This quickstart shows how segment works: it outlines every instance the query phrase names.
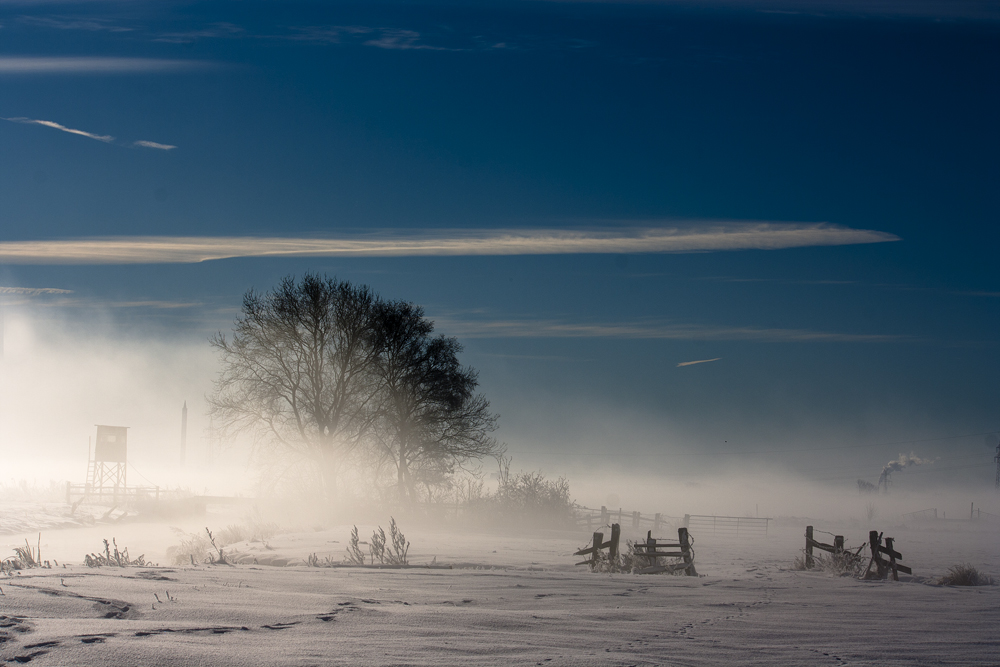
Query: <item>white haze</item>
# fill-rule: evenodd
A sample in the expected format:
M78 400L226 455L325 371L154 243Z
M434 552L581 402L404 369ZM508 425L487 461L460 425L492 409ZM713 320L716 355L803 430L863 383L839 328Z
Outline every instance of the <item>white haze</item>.
M193 491L217 493L242 490L240 456L230 451L210 455L205 397L215 372L215 360L206 340L154 338L135 333L121 334L113 321L92 314L84 320L63 320L49 311L42 314L24 308L6 311L3 360L0 364L0 442L5 459L1 481L5 484L20 480L47 485L50 480L82 483L87 473L88 439L95 436L97 424L128 426L129 484L190 487ZM180 467L181 409L186 400L188 407L188 465ZM236 464L235 475L219 475L221 464Z
M64 319L53 315L57 310L7 309L0 389L0 448L4 454L0 484L8 487L21 482L44 488L55 482L85 482L89 438L94 437L96 424L129 426L129 484L178 488L209 495L258 495L260 471L250 465L248 443L231 443L222 448L210 438L206 398L217 370L217 360L204 334L125 333L111 316ZM831 480L758 459L734 457L685 458L685 452L650 459L640 444L651 437L649 424L640 423L641 415L631 414L632 426L621 422L614 456L593 456L594 449L556 459L531 455L531 447L542 452L560 447L544 429L531 432L511 433L510 426L522 415L504 414L497 437L511 443L514 471L542 469L548 477L566 476L572 496L580 505L677 516L688 514L785 517L862 521L872 511L887 520L932 507L949 516L966 516L970 504L1000 515L997 495L987 486L962 483L963 476L982 471L953 470L950 484L926 484L946 462L920 459L928 447L901 446L890 494L859 495L853 478ZM820 455L828 471L839 465L854 469L871 454L855 450ZM317 508L317 502L300 489L292 498L285 498L283 516L306 520L301 507ZM189 408L187 462L183 468L179 462L181 407L185 400ZM495 486L493 461L485 461L481 469L489 490ZM869 481L876 482L881 464L865 464ZM296 484L273 487L286 495ZM981 456L985 465L992 463L990 451Z

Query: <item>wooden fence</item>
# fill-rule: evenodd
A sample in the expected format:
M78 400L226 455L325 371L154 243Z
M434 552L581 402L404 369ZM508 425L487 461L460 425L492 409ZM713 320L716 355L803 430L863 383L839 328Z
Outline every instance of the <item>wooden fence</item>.
M836 534L832 545L814 540L814 526L807 526L805 534L806 542L804 563L807 570L815 567L814 549L818 549L832 554L837 557L848 559L850 563L855 563L860 556L860 552L863 547L858 548L856 552L851 552L845 549L845 544L844 537Z
M115 487L93 487L89 484L72 484L67 482L65 487L66 491L66 503L71 505L83 501L100 505L109 505L113 506L141 501L158 501L168 496L174 497L177 493L161 490L159 486L151 487L125 486Z
M608 562L613 564L617 563L619 551L620 531L620 525L616 523L611 525L611 539L605 543L604 538L603 532L594 532L592 546L589 548L581 549L573 554L578 556L583 555L592 557L575 565L589 565L591 570L595 570L602 560L600 552L604 549L609 549Z
M620 508L616 510L609 510L605 505L598 509L579 506L576 509L576 523L588 530L592 530L596 527L608 526L613 520L620 525L627 523L633 528L640 529L646 525L651 526L653 531L657 531L672 520L679 520L680 517L674 517L659 513L642 515L639 511L626 512Z
M871 560L865 573L865 578L870 578L872 566L876 565L878 578L886 579L890 573L894 581L898 581L898 571L907 574L912 574L912 570L908 567L897 563L903 557L900 553L894 550L894 538L885 538L885 546L882 545L882 534L877 531L869 531L869 543L871 551ZM888 556L888 560L882 558L883 554Z
M678 530L678 542L667 542L661 539L652 537L652 531L647 531L646 541L633 544L633 556L638 560L645 561L646 565L635 570L641 574L651 574L684 570L687 576L698 576L694 561L694 552L691 546L691 541L687 528L681 526ZM617 571L622 567L619 561L621 529L619 523L612 523L611 528L611 538L605 542L603 532L597 532L593 534L592 546L577 551L573 555L589 557L575 565L587 565L594 571L604 562L608 563L610 571ZM666 564L658 562L662 558L680 558L683 562ZM601 551L608 549L607 559L602 558Z
M639 569L640 574L650 574L683 570L687 576L698 576L695 568L693 551L690 546L690 540L687 528L681 526L678 530L678 539L676 543L663 541L657 538L653 538L651 531L647 532L647 538L645 543L640 542L634 545L634 555L647 559L648 563L646 567ZM679 564L658 564L658 558L681 558L683 562ZM665 551L665 549L678 549L678 551Z
M768 517L741 517L706 515L695 515L685 514L684 519L684 526L696 532L700 535L705 534L731 535L736 537L767 536L769 523L772 519Z

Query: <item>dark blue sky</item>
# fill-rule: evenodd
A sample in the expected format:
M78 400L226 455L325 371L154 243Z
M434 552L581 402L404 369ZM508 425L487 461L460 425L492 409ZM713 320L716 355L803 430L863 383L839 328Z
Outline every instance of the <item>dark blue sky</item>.
M998 222L1000 210L1000 14L991 3L884 3L873 13L862 3L733 2L710 3L490 2L449 3L101 2L0 3L0 191L0 286L73 290L72 295L7 295L8 305L82 322L96 308L128 335L201 339L226 324L245 289L270 287L283 275L315 269L371 285L383 295L422 303L443 332L459 336L501 418L501 435L523 464L571 474L576 465L615 465L645 452L663 468L677 451L710 465L783 462L809 475L830 477L829 457L849 458L840 475L848 482L903 450L941 457L942 474L988 482L992 452L981 434L1000 429ZM771 248L767 229L745 246L706 247L692 253L619 251L401 256L263 258L247 256L188 264L171 259L125 264L98 251L77 264L44 243L26 251L11 242L120 237L288 237L308 240L440 235L557 232L719 229L731 231L759 221L815 231L815 222L882 236L827 245L812 240ZM753 452L824 447L823 454L788 457ZM965 434L968 438L864 448L860 446Z

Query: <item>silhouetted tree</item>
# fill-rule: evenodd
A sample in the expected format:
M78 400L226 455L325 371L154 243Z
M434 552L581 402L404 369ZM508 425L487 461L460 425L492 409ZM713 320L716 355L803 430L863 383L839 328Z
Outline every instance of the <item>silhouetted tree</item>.
M287 276L275 290L262 294L251 290L244 296L241 314L237 317L231 339L219 333L211 341L221 354L222 368L210 401L215 422L224 433L252 432L257 442L273 443L313 460L317 464L328 498L335 496L339 472L348 455L361 443L371 424L372 410L379 388L371 368L380 353L375 341L379 301L369 288L308 273L298 282Z
M380 352L373 366L378 375L381 387L376 440L384 461L391 461L396 473L396 485L400 498L418 499L417 485L422 484L428 489L446 482L459 466L470 460L498 454L503 449L490 434L496 428L497 416L490 411L488 400L474 392L479 383L476 370L459 365L458 356L462 348L455 338L432 337L433 323L426 319L421 308L410 303L396 302L384 304L379 318L378 345Z
M432 337L433 326L417 305L382 301L369 288L308 273L299 282L288 276L273 290L263 294L250 290L245 296L230 339L219 333L211 341L221 354L222 368L210 400L214 421L224 435L250 431L257 442L271 444L316 462L328 499L336 497L338 480L349 457L356 453L394 467L400 497L417 500L417 484L438 485L446 482L459 466L474 458L493 456L503 450L490 435L498 422L485 398L474 393L478 383L476 371L461 366L457 357L462 348L454 338Z

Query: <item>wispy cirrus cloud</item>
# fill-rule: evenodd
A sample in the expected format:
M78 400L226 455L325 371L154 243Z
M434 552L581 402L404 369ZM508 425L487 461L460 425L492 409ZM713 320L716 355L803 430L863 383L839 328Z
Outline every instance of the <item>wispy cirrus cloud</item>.
M0 120L4 120L16 123L38 125L58 130L64 132L100 141L104 143L115 143L115 137L110 135L101 135L76 129L70 128L59 123L53 121L25 118L21 117L7 118L0 117ZM176 148L177 146L144 140L140 140L132 142L131 146L148 148L168 151Z
M1000 6L989 0L764 0L581 0L595 4L637 4L741 10L787 15L809 15L819 17L839 17L844 16L878 18L919 18L937 20L1000 20ZM548 0L557 3L562 3L568 0Z
M207 61L140 58L96 57L0 56L0 74L30 75L35 74L121 74L166 73L217 68L220 64Z
M857 334L800 329L770 328L645 321L628 323L570 322L552 319L507 319L455 318L446 316L434 318L438 328L450 335L456 335L466 338L590 338L718 341L876 343L909 340L907 336L876 334ZM678 364L686 365L721 359L721 358Z
M346 26L329 25L325 26L309 26L292 28L292 33L285 38L300 41L307 41L331 44L361 44L365 46L392 50L415 50L460 51L469 49L452 46L431 45L426 42L420 32L408 29L380 28L352 25Z
M18 18L18 22L27 25L38 27L65 30L79 30L91 32L131 32L133 28L120 25L109 20L101 18L70 16L22 16Z
M315 25L290 27L288 34L270 36L274 38L337 45L359 45L390 50L416 50L458 52L568 50L578 50L593 47L597 44L588 40L557 35L493 34L483 34L479 31L449 30L424 31L402 28L393 28L352 25Z
M85 137L106 143L114 142L115 137L108 135L102 135L71 128L52 121L25 118L23 117L14 117L12 118L0 118L7 121L17 123L38 125Z
M38 296L45 295L63 295L73 293L73 290L57 288L39 288L0 286L0 295Z
M324 25L322 26L301 26L291 28L291 34L284 36L284 38L297 41L317 42L331 44L341 44L356 39L360 36L367 36L374 32L374 29L366 26L349 25L345 26L337 25Z
M24 264L92 264L191 263L238 257L393 257L416 256L501 256L506 255L683 253L752 250L772 250L813 246L833 246L898 241L899 237L883 232L823 224L714 222L695 225L632 228L611 230L577 229L509 229L388 231L326 238L268 237L119 237L0 242L0 262Z
M384 49L395 50L427 50L448 51L457 49L438 46L434 46L421 42L421 37L420 33L412 30L386 30L377 38L365 41L365 45Z
M714 358L710 359L698 360L677 363L676 367L683 367L712 362L716 361L721 360L721 356L720 358Z
M177 148L176 146L150 141L140 140L138 141L134 141L132 145L138 147L142 147L168 151Z
M153 39L153 41L169 43L190 43L200 39L205 39L229 37L237 37L245 35L245 29L240 26L231 23L223 22L212 24L204 28L180 32L164 33Z

